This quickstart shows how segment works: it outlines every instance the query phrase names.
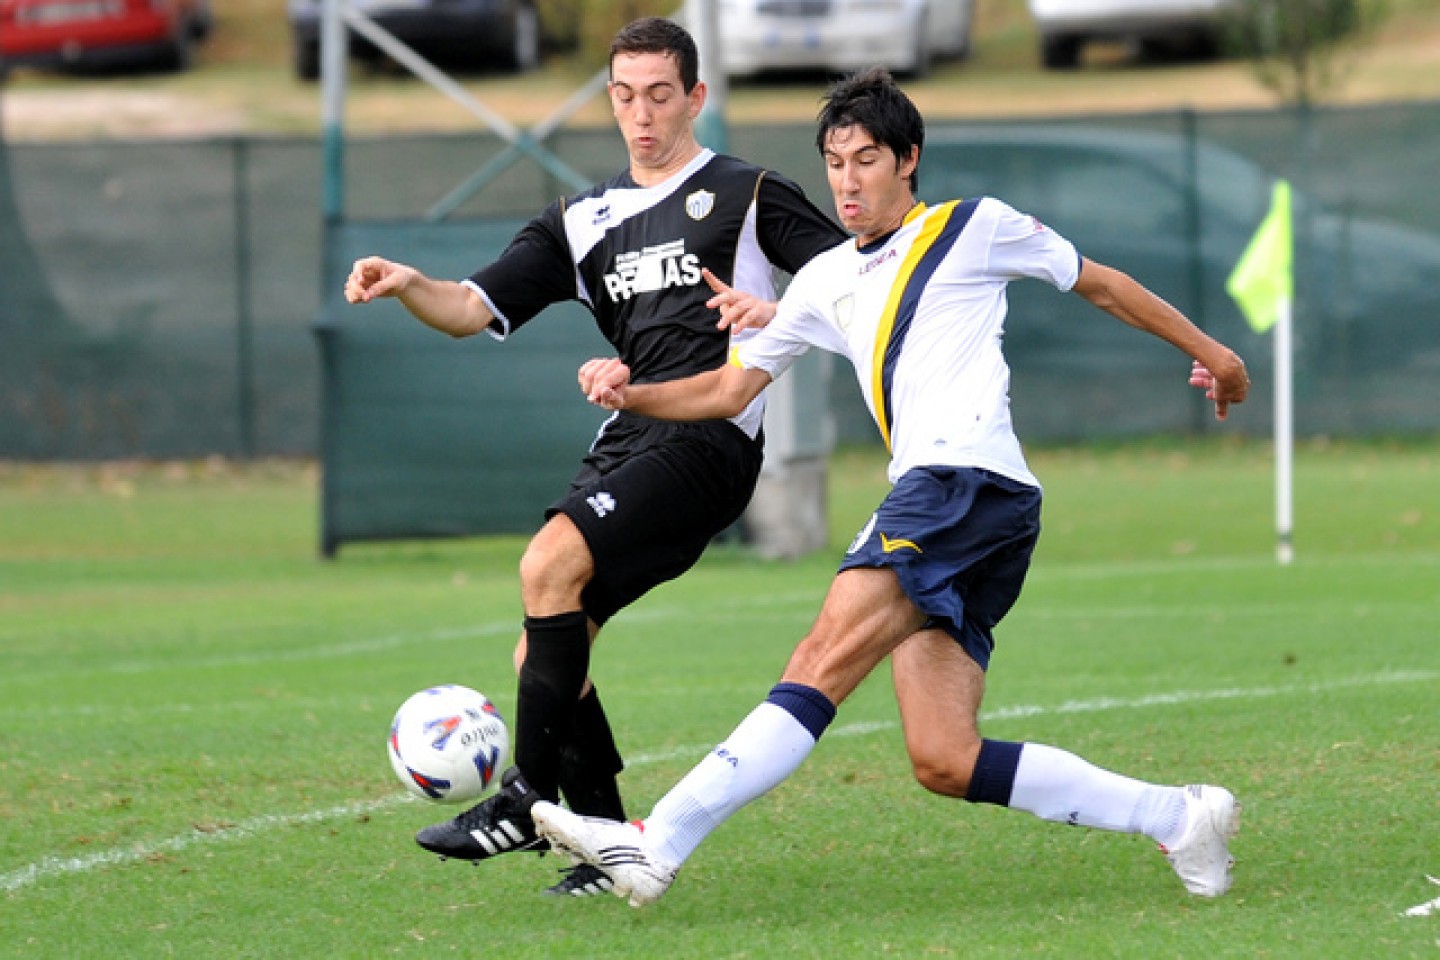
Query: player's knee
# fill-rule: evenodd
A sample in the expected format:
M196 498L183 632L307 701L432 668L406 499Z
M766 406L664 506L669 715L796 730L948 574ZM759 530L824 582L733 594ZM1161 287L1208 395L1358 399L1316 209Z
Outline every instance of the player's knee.
M532 541L522 556L519 566L519 573L522 589L538 588L553 577L554 565L549 551L536 541Z
M583 547L576 549L557 549L537 537L527 549L521 559L519 570L522 599L527 612L543 615L578 608L580 594L593 575L593 565L588 553Z
M931 743L907 743L913 774L918 783L928 791L946 797L963 798L967 795L973 774L978 753L978 743L958 743L952 740L937 740Z
M912 772L918 783L929 792L952 798L964 798L969 788L971 770L952 763L935 762L928 758L920 759L912 758Z

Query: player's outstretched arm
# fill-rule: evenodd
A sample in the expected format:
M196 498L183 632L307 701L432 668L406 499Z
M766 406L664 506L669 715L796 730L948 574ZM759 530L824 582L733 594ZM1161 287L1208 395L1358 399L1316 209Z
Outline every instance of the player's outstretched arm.
M729 365L689 377L660 383L632 384L629 367L617 358L598 358L585 362L578 371L579 387L590 402L607 409L631 411L660 419L688 421L728 418L738 415L770 383L770 376L764 371Z
M398 299L412 315L433 328L456 337L468 336L484 330L495 318L488 306L473 290L453 281L443 281L429 278L415 268L378 257L368 257L356 260L343 288L347 301L353 304L364 304L378 298L392 297Z
M1243 360L1233 351L1202 331L1179 311L1125 273L1087 258L1083 261L1080 275L1073 289L1078 294L1129 325L1164 339L1192 358L1191 384L1205 389L1207 398L1214 402L1217 420L1226 420L1229 404L1243 402L1249 390L1250 382Z

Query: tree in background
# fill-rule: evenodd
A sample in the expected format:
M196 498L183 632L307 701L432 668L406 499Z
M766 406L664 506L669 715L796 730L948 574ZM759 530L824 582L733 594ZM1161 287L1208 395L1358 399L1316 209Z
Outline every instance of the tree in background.
M547 51L572 51L578 46L582 0L536 0L535 4L540 22L542 47Z
M671 16L684 4L678 0L578 0L581 11L580 33L579 37L582 62L589 68L600 69L608 65L610 45L618 30L630 21L647 16Z
M1287 102L1300 106L1310 106L1338 83L1348 65L1344 56L1384 19L1384 0L1236 0L1229 13L1226 33L1231 50L1253 61L1259 81Z
M597 70L607 66L610 44L616 32L629 21L645 16L671 16L683 5L683 0L534 0L541 22L542 42L547 50L578 50L580 65L587 70Z

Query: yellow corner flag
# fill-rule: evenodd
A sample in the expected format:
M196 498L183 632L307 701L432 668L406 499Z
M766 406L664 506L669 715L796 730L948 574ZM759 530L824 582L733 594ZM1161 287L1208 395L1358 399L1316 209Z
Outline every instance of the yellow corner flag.
M1265 333L1279 321L1282 302L1293 301L1293 251L1290 184L1283 179L1274 184L1270 211L1260 225L1228 279L1226 288L1256 333Z

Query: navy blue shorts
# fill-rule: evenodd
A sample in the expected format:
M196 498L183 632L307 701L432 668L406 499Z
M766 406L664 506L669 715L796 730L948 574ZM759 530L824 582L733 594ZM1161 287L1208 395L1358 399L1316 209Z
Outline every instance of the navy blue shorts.
M994 646L992 631L1018 598L1040 530L1041 490L986 469L943 467L917 467L904 474L851 545L839 568L889 568L895 572L906 595L929 620L926 624L948 632L984 670Z

